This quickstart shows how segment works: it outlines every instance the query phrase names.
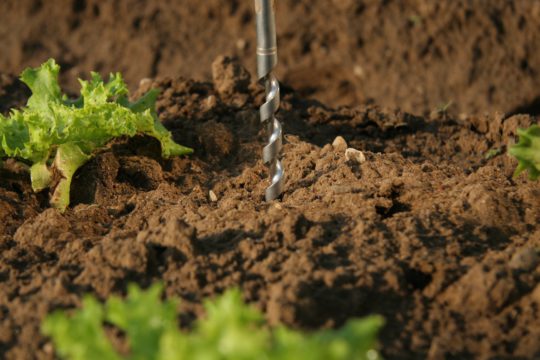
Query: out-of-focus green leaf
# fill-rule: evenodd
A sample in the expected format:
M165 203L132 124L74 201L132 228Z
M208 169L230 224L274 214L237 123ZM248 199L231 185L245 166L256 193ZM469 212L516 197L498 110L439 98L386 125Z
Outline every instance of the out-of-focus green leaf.
M519 142L509 148L509 153L518 159L518 165L514 174L515 177L524 171L528 171L529 178L532 180L538 179L540 175L540 126L537 125L533 125L527 129L518 129Z
M115 297L108 300L104 310L94 301L90 302L90 311L85 307L69 317L61 313L56 313L47 318L43 327L46 334L51 336L58 352L64 358L77 360L82 359L80 354L92 354L94 347L109 357L112 347L106 341L99 325L105 320L125 332L130 351L126 359L143 360L294 360L300 359L321 360L380 360L376 347L376 335L383 324L382 318L375 316L349 321L342 329L305 333L280 326L272 330L265 322L260 312L242 301L241 293L237 289L230 290L214 300L205 302L206 316L195 322L192 332L183 332L179 330L176 317L177 304L174 300L161 302L160 297L162 286L155 285L145 292L131 285L125 300ZM81 330L88 329L89 335L81 334ZM121 357L114 352L113 360Z
M126 300L115 297L109 299L106 306L107 320L121 329L126 332L132 355L129 359L138 360L148 360L157 359L159 352L161 340L166 331L170 331L177 328L176 317L176 301L173 300L162 302L160 298L162 290L162 286L156 284L146 291L141 291L138 287L131 285L128 290L128 296Z
M121 358L116 352L103 331L103 325L104 315L102 305L98 303L95 299L88 297L84 299L82 308L70 316L63 312L58 311L48 316L43 323L42 328L43 333L53 339L56 351L63 358L75 360L120 360Z

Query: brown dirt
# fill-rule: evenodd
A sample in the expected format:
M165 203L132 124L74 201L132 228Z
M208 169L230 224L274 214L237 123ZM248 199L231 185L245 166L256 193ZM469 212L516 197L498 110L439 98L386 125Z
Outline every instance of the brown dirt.
M91 292L101 298L125 291L128 282L144 285L163 280L167 296L181 296L186 314L182 319L185 325L201 314L201 299L239 285L246 299L260 307L272 323L282 322L301 329L337 327L349 318L374 313L385 315L387 323L381 335L381 350L388 359L513 359L540 358L540 258L540 190L537 183L511 177L516 162L504 154L505 145L513 140L516 128L533 122L528 115L506 116L499 114L454 118L442 113L424 118L371 106L335 109L303 99L284 86L281 116L287 136L283 159L288 174L282 201L263 203L266 171L259 159L264 140L256 106L262 102L262 90L247 80L246 73L235 63L221 58L214 68L216 84L174 78L144 82L138 93L157 86L162 90L158 105L160 117L179 143L195 147L196 153L188 158L160 159L158 144L146 138L117 141L79 170L73 185L72 207L63 215L48 207L46 194L33 194L25 167L9 161L0 174L0 357L8 359L52 359L52 345L38 332L41 319L53 309L79 306L82 294ZM360 163L345 158L345 144L330 145L337 135L343 136L350 146L363 151L367 161ZM485 154L491 149L501 149L502 154L486 160ZM217 201L210 200L210 190L216 194Z
M374 100L377 104L418 114L427 114L451 102L450 110L458 114L500 111L507 113L540 113L540 2L533 0L395 0L391 1L371 0L279 0L278 5L278 21L280 60L279 77L306 95L314 96L329 105L354 104ZM255 37L252 1L226 0L185 0L179 1L103 0L2 0L0 4L1 72L18 73L27 65L35 66L52 55L67 69L64 80L73 89L77 88L75 78L93 69L103 72L122 71L134 88L142 77L183 75L189 78L210 80L210 63L219 54L237 55L253 73Z

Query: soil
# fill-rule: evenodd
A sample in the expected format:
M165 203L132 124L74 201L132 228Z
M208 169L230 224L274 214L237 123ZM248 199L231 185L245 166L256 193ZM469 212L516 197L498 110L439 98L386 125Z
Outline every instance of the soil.
M233 60L221 57L213 64L215 83L173 78L143 81L136 96L155 86L162 91L157 105L161 121L171 130L177 142L197 149L192 157L161 159L159 144L148 138L119 139L79 170L72 186L72 205L64 215L48 206L46 193L32 193L26 166L7 160L0 174L0 357L7 359L53 359L52 343L40 334L39 325L45 315L55 309L80 306L82 294L90 293L102 299L112 294L124 294L130 281L146 286L156 281L164 282L167 295L183 298L181 323L187 326L202 313L201 300L237 285L246 299L262 309L271 324L281 322L299 329L337 328L349 319L375 313L385 316L386 324L379 337L383 354L387 359L521 359L540 357L540 227L540 187L523 176L511 178L516 162L504 153L506 145L514 140L516 129L536 121L528 115L507 116L499 113L480 116L452 117L442 111L426 118L370 105L332 109L316 101L304 99L284 84L280 117L287 135L282 159L287 172L284 196L278 202L263 202L267 173L259 158L265 138L256 110L263 100L263 90L249 79L249 73ZM23 105L27 93L19 82L3 76L0 104ZM360 150L364 156L345 156L348 147Z
M338 327L348 319L377 312L387 319L379 341L387 359L540 359L540 187L524 177L511 178L516 162L506 155L506 146L514 141L516 129L537 122L540 106L540 7L539 1L479 0L328 1L279 0L277 21L283 100L280 115L286 136L283 160L287 174L284 197L270 204L262 201L268 174L259 157L265 138L257 113L264 94L248 75L254 72L254 23L251 1L29 0L0 1L0 113L24 104L29 92L13 75L52 56L63 66L62 83L72 92L79 90L75 79L91 71L122 71L137 96L152 87L160 87L159 116L179 143L196 148L194 156L161 160L159 144L148 138L119 139L79 170L72 188L72 207L63 215L49 207L47 192L33 194L26 165L7 159L0 170L0 359L53 359L53 345L39 333L40 321L53 309L78 307L87 292L104 299L112 294L123 294L131 281L146 286L156 281L164 282L167 296L181 297L184 327L202 314L201 300L238 285L247 301L257 304L272 324L281 322L303 330ZM345 156L349 147L362 151L357 157ZM219 53L235 56L238 60L221 57L211 65Z
M540 3L534 0L438 0L361 1L357 0L279 0L277 22L280 62L278 73L280 79L297 89L302 95L316 98L331 106L352 105L373 101L377 104L417 114L426 114L451 104L450 110L456 114L493 112L538 114L540 110ZM122 71L134 90L142 77L181 76L208 81L211 77L210 64L218 54L236 55L254 74L255 34L252 1L222 0L143 1L139 0L104 1L100 0L2 0L0 4L0 37L2 41L0 70L17 75L25 66L35 66L54 56L66 70L63 80L73 91L77 90L76 77L93 70L104 72Z

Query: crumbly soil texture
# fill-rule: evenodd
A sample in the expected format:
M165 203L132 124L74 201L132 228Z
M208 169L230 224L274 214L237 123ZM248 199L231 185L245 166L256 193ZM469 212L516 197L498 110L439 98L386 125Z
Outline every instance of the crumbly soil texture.
M160 280L165 286L165 296L182 298L180 323L187 328L202 313L201 300L239 286L246 301L260 307L271 324L283 323L304 330L339 327L349 319L379 313L387 320L380 336L380 349L387 359L524 359L540 357L540 226L540 187L523 176L512 178L516 162L506 154L506 146L514 140L516 129L535 122L530 116L495 114L454 118L441 111L427 118L372 106L333 108L302 98L285 85L279 117L286 133L282 159L287 173L283 198L266 204L263 199L268 173L260 158L266 136L257 113L264 96L262 88L251 81L248 72L233 60L220 56L213 65L214 83L172 78L143 81L135 97L153 87L161 90L158 106L159 117L179 143L195 148L194 156L161 159L159 144L147 137L116 140L78 171L71 190L71 207L63 214L49 207L47 193L33 193L26 165L8 159L0 172L0 359L52 359L55 355L50 341L40 334L40 321L53 310L80 306L83 294L92 294L103 300L113 294L124 294L129 282L145 286ZM0 105L23 105L28 93L14 77L1 77Z
M302 95L316 98L331 106L373 101L377 104L418 114L427 114L436 109L447 107L456 114L501 111L508 113L540 113L540 1L533 0L280 0L276 2L279 57L278 77L299 90ZM78 87L76 77L89 71L121 71L135 89L142 77L177 76L207 80L211 78L210 65L218 54L237 55L254 74L255 60L255 32L253 0L189 0L173 1L109 0L1 0L0 5L0 38L2 42L0 69L16 74L27 66L36 66L50 57L56 58L66 71L63 82L75 91Z

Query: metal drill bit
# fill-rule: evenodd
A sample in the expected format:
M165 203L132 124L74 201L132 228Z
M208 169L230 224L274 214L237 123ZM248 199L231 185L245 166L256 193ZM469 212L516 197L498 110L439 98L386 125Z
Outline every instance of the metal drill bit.
M255 4L257 28L257 56L258 74L259 80L265 84L266 90L266 98L265 102L260 109L260 114L261 122L267 125L269 134L268 143L263 150L263 161L269 167L271 184L266 190L265 197L267 201L271 201L277 198L282 193L284 178L284 171L279 157L282 146L282 128L280 122L276 119L275 115L279 108L280 104L280 91L278 79L273 75L273 70L277 64L277 48L275 24L275 0L255 0Z

